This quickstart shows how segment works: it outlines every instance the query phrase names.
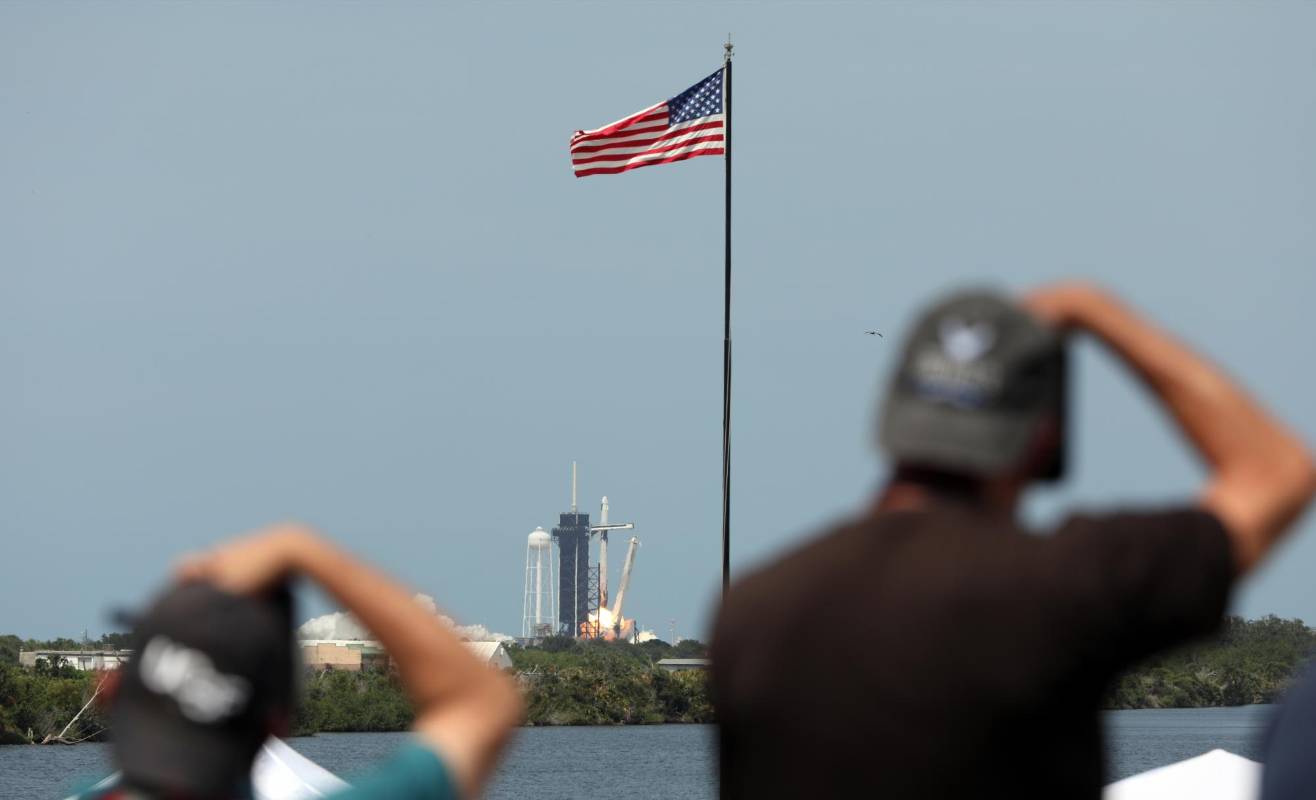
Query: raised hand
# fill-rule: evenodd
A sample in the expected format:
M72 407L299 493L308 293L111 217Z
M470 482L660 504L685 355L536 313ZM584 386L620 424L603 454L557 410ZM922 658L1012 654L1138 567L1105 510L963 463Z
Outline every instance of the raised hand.
M294 523L284 523L267 527L241 537L227 541L210 551L185 557L176 568L176 577L182 581L202 580L213 584L220 589L236 594L257 594L269 589L288 577L297 566L299 555L314 545L318 538L310 527Z

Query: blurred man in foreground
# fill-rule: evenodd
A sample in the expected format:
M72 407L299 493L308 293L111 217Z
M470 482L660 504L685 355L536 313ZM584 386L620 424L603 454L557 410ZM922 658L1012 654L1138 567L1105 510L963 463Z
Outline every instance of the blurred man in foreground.
M123 776L116 786L91 796L108 800L241 800L250 796L251 765L267 736L285 734L295 700L291 607L285 582L301 574L319 584L368 627L387 650L415 707L414 739L393 760L334 799L444 800L478 795L521 713L519 694L509 680L477 660L440 620L414 603L409 592L302 527L284 525L224 545L212 552L186 561L180 569L180 583L161 596L138 623L134 634L136 655L123 672L110 708L114 756Z
M869 511L734 585L719 618L713 646L714 695L720 726L721 785L723 797L798 796L1096 798L1103 783L1099 705L1112 677L1159 650L1211 632L1220 621L1233 581L1253 567L1295 520L1316 492L1316 469L1306 448L1220 371L1100 289L1073 284L1038 290L1020 306L990 293L962 293L930 309L910 334L882 413L881 442L894 461L893 474ZM1070 517L1050 536L1032 537L1015 520L1020 497L1031 483L1059 478L1063 470L1066 380L1064 333L1090 333L1139 376L1204 461L1210 473L1198 497L1174 507Z
M1316 794L1316 761L1313 757L1313 746L1316 741L1316 665L1308 668L1305 676L1288 689L1279 704L1266 736L1263 761L1264 767L1261 796L1262 800L1308 800Z

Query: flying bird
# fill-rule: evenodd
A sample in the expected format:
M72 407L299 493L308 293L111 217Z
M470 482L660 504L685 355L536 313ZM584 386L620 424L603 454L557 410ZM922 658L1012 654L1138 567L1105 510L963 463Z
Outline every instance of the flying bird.
M864 332L867 334L865 335L876 336L880 338L884 338L882 334L875 330L868 330Z

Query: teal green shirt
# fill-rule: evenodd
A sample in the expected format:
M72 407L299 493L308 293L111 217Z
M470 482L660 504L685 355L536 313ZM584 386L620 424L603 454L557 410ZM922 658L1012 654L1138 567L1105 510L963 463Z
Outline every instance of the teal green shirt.
M399 800L455 800L458 796L457 788L447 767L436 752L416 742L410 742L389 760L354 783L351 787L331 796L331 800L374 800L388 798Z
M459 797L457 788L448 769L438 754L418 742L411 741L390 759L358 780L350 787L330 796L330 800L455 800ZM117 800L119 792L116 786L102 786L75 796L80 800Z

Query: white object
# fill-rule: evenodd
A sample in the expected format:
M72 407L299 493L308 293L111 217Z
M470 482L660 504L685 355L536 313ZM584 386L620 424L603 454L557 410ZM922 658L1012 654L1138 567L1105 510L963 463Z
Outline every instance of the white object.
M464 643L468 650L483 663L500 670L513 669L514 666L506 647L503 643L491 641L469 641Z
M1257 800L1260 794L1263 765L1219 748L1202 755L1133 776L1108 785L1103 792L1103 800Z
M523 604L523 621L521 635L526 638L536 638L552 634L557 628L554 612L557 606L554 592L556 583L553 566L553 555L550 536L542 527L538 527L528 535L526 557L525 586Z
M266 742L253 764L252 773L255 800L308 800L312 798L323 798L348 787L347 783L302 755L281 740L271 737Z

